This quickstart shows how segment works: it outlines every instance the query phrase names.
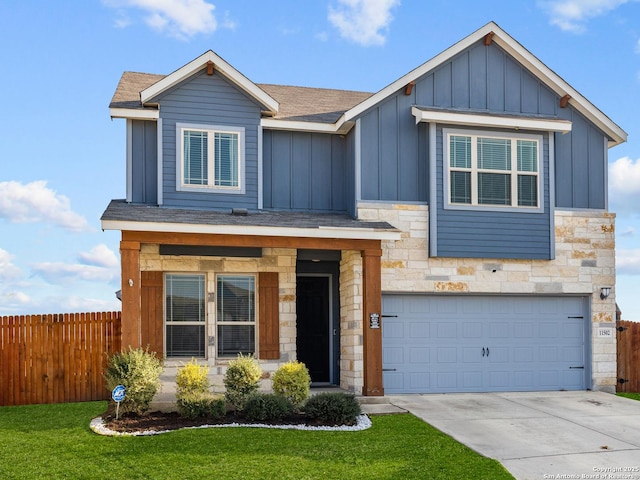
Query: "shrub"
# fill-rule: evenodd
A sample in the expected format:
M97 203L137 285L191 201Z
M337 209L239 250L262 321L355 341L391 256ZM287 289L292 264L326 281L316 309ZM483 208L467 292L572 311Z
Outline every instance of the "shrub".
M361 408L354 395L341 392L332 393L326 392L311 396L304 407L304 412L309 418L327 423L338 425L352 425L356 423L357 416L361 414Z
M290 400L282 396L276 394L260 393L253 393L247 400L244 406L243 414L247 419L251 421L280 420L293 412L293 405Z
M226 402L223 395L217 395L209 392L195 391L194 392L186 393L177 399L177 404L178 412L183 416L191 419L199 417L206 417L218 419L226 416Z
M236 360L230 361L224 379L224 384L226 389L225 396L232 408L237 411L242 411L245 403L250 395L257 391L262 373L262 371L256 359L252 355L244 356L240 353Z
M156 357L155 353L140 348L134 349L130 347L128 351L115 353L108 359L107 366L104 376L107 389L111 391L118 385L123 385L126 389L125 399L120 404L120 412L125 413L141 414L147 411L152 400L160 387L159 378L163 370L162 361Z
M294 362L288 362L278 368L273 376L273 388L274 392L289 399L295 407L299 407L306 401L309 396L310 385L311 381L307 367L302 363L296 361Z
M197 393L205 393L209 392L210 385L208 377L209 370L207 366L200 366L194 358L188 363L179 368L176 377L176 397L179 399L190 394Z

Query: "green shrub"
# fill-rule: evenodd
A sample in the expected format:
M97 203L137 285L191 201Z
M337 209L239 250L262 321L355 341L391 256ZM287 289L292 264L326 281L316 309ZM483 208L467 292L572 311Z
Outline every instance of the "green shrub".
M273 376L273 388L274 392L289 399L295 407L299 407L306 401L309 396L310 385L311 381L308 369L304 364L297 361L285 363L277 369Z
M126 390L125 398L120 404L120 413L128 413L141 414L147 411L152 400L160 387L159 378L163 370L162 361L156 357L155 353L140 348L134 349L130 347L128 351L115 353L108 359L107 366L104 376L107 389L111 391L118 385L123 385Z
M217 419L222 418L226 415L226 402L223 395L215 394L209 392L195 391L194 392L186 393L177 399L177 404L178 412L183 416L191 419L201 417L205 417Z
M176 377L176 397L179 399L190 394L197 393L205 393L209 392L210 385L208 377L209 368L203 365L199 365L197 361L193 357L190 362L178 368L178 371Z
M244 406L243 415L250 421L259 421L280 420L293 412L294 407L290 400L282 396L276 394L262 393L253 393L247 400Z
M352 425L356 423L356 419L361 412L361 408L354 395L341 392L337 392L333 393L325 392L310 397L304 407L304 412L309 418L320 421L337 425Z
M245 403L250 395L257 391L262 373L262 371L256 359L252 355L244 356L240 353L236 360L230 361L224 379L224 384L226 389L225 396L232 408L237 411L242 411Z

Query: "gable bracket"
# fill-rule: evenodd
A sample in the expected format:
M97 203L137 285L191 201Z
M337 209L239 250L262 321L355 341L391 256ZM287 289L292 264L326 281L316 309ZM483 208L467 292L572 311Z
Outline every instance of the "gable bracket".
M569 94L565 94L564 96L560 98L559 104L560 108L566 108L570 99L572 98Z
M214 74L214 64L210 59L206 64L207 71L207 75L211 76L212 75Z
M491 45L493 38L495 34L493 31L491 31L484 36L484 45L487 46Z
M415 81L411 81L405 86L404 93L407 96L411 95L413 88L415 85Z

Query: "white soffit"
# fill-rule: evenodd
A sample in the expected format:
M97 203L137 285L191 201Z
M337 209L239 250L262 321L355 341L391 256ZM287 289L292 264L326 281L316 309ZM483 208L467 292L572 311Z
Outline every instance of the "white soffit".
M306 132L328 133L333 134L347 134L356 123L343 121L344 122L330 124L328 123L312 122L281 120L269 118L262 118L260 123L263 128L273 130L297 131Z
M239 225L216 225L128 221L110 220L102 220L100 227L104 230L185 233L223 234L259 236L294 237L325 238L376 240L400 240L402 234L398 231L384 231L371 228L347 228L333 227L303 228L263 226Z
M555 119L544 119L528 117L518 117L464 113L448 112L444 111L424 110L417 107L412 107L412 113L416 119L416 123L423 122L484 127L491 127L515 129L517 130L521 129L541 131L549 131L567 133L571 131L572 127L571 121Z
M210 50L202 55L145 89L141 93L141 101L143 105L206 66L209 61L213 62L214 66L214 76L217 72L222 74L229 80L240 88L262 105L270 112L277 113L279 106L278 102L261 89L223 59Z
M123 118L139 120L157 120L159 117L159 110L143 109L114 108L110 108L110 114L111 118Z

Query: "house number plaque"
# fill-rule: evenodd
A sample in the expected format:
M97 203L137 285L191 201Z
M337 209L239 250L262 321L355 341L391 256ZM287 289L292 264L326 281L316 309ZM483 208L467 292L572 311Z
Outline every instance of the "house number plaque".
M370 328L373 329L379 329L380 327L380 314L376 313L371 313L370 316Z

